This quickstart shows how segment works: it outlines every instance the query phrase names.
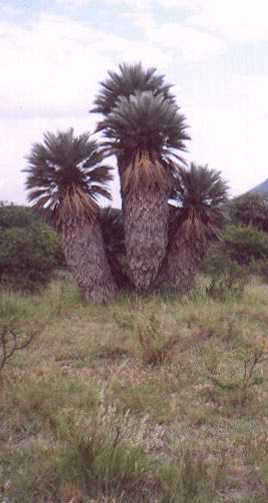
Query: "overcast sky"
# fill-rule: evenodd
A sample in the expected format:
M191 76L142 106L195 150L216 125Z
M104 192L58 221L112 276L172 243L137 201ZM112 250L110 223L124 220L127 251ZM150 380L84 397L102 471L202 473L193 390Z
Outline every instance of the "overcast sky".
M174 84L179 103L190 127L189 159L221 171L232 187L232 194L241 193L268 178L268 2L264 0L0 0L0 200L25 202L24 177L21 171L26 163L25 159L34 141L42 141L43 132L62 130L74 127L75 132L92 131L97 118L88 114L100 80L105 78L108 69L115 69L122 61L135 62L140 61L147 66L155 66ZM119 205L118 183L113 186L114 204Z

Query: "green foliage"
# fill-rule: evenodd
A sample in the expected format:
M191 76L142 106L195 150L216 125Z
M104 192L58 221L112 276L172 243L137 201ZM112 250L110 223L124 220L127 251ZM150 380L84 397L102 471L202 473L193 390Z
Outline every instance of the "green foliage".
M216 486L220 478L222 478L222 471L221 460L214 463L214 469L210 471L206 460L201 453L194 453L189 449L179 452L171 465L167 465L162 471L161 476L164 494L160 500L161 503L208 503L214 501L217 491Z
M232 223L236 225L243 225L252 226L264 231L268 232L268 200L267 196L256 193L248 193L231 200L228 206L229 215Z
M22 205L6 204L0 201L0 227L1 231L13 227L26 228L34 223L40 222L40 218L37 213L35 213L30 207L20 206Z
M252 343L245 343L234 350L230 353L229 357L232 361L234 366L234 371L229 374L228 378L216 375L211 375L210 379L217 390L225 398L230 398L234 406L235 405L244 405L250 397L250 393L253 387L263 385L265 380L258 370L268 358L267 343L266 339L262 338L256 338L256 342Z
M225 248L223 243L218 243L212 245L206 258L203 265L203 270L209 279L208 285L206 287L206 292L209 297L217 300L224 301L230 298L239 297L243 294L245 287L249 280L249 270L244 266L239 265L236 261L232 259Z
M33 222L31 224L31 216L29 212L29 219L23 219L24 227L20 226L7 226L7 218L6 221L6 228L3 228L0 235L0 282L10 286L30 290L40 285L48 282L51 278L61 256L59 241L57 236L54 231L38 219L33 218ZM12 210L13 218L9 218L9 225L14 222L18 223L20 216L28 213L19 208L19 215ZM3 214L8 213L8 209L4 207Z
M226 228L223 236L224 246L230 257L240 265L246 265L255 260L268 258L268 237L266 233L255 228L254 227L237 225L231 225Z

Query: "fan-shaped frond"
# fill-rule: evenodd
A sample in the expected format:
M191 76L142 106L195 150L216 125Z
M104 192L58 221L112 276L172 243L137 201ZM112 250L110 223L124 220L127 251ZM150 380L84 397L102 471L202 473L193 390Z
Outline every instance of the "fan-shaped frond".
M97 96L94 103L95 106L92 112L107 115L112 111L117 104L118 98L123 97L128 98L137 91L150 91L155 95L161 94L174 103L174 98L170 91L171 85L166 84L164 81L164 76L157 74L155 68L144 69L140 63L135 64L133 65L124 63L119 66L119 72L108 71L109 76L101 85L102 89Z
M168 100L161 94L156 96L150 91L138 92L128 98L124 97L119 98L117 105L109 115L98 126L98 131L103 131L106 139L103 146L111 153L134 159L138 152L147 152L152 155L156 153L159 158L167 159L170 155L174 155L182 160L176 153L186 151L185 141L189 140L184 116L180 114L176 105Z
M190 169L180 167L176 181L176 187L172 198L182 210L178 212L179 217L178 226L183 225L185 231L193 238L193 234L197 237L210 237L215 236L223 220L223 206L227 199L228 185L221 177L221 173L205 166L201 166L191 163Z
M96 141L90 139L89 134L85 133L75 137L72 128L66 132L59 132L55 134L49 132L44 135L44 142L34 144L28 158L28 167L23 171L27 173L26 187L28 191L28 199L36 209L41 210L46 214L55 218L57 223L61 224L67 215L94 217L98 208L97 201L99 195L111 199L107 186L112 177L110 173L111 167L104 165L99 165L103 160L103 153Z

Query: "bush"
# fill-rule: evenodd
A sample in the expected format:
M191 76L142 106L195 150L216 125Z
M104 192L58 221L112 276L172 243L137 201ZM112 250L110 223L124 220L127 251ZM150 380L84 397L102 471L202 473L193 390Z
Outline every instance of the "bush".
M51 278L55 269L59 264L61 260L61 251L59 241L55 232L47 225L41 221L39 217L33 214L29 208L18 207L10 205L0 207L0 226L1 230L0 239L0 280L2 284L7 284L12 287L31 291L48 282Z
M213 245L212 245L203 266L203 270L209 277L209 282L206 288L206 292L208 296L217 300L221 300L223 301L231 297L240 297L243 293L245 287L249 280L249 271L248 267L239 265L238 263L231 258L223 243L218 243Z
M0 201L0 226L1 230L10 228L14 227L25 228L33 224L33 223L40 222L41 220L38 214L29 207L11 204L6 204Z
M253 261L268 258L268 235L264 232L253 227L238 225L232 225L227 227L223 235L223 245L230 258L241 265L248 265Z
M233 224L243 225L257 227L255 228L268 232L268 200L267 196L255 193L250 193L234 198L229 204L229 215L231 220Z

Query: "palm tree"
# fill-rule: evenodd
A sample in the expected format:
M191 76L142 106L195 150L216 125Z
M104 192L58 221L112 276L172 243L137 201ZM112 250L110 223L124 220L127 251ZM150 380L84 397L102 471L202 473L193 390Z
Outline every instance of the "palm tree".
M106 140L103 144L108 155L115 154L117 158L120 174L126 250L131 279L138 290L147 290L156 276L166 251L167 243L168 213L169 213L168 198L171 191L172 172L177 169L172 159L173 154L182 162L181 156L174 153L185 150L185 140L190 139L186 133L185 118L179 112L175 103L164 94L150 91L136 92L128 97L122 96L117 98L115 106L105 119L99 123L97 130L103 131Z
M119 97L126 97L126 98L138 91L152 91L155 96L161 94L174 103L175 99L170 92L171 85L165 83L164 76L156 74L156 68L143 69L141 63L131 64L122 63L124 64L119 65L119 72L108 71L109 76L105 81L101 83L101 90L97 96L94 103L95 107L90 111L93 113L99 113L105 116L112 112L116 105Z
M171 199L178 207L171 210L171 214L169 234L169 244L166 256L156 282L158 287L185 293L193 286L194 279L200 264L208 249L209 241L218 237L224 218L224 204L227 199L227 192L228 188L226 182L222 180L220 172L210 169L206 166L201 166L191 163L190 168L180 168L176 183L176 187Z
M105 253L102 234L99 222L99 208L97 202L99 195L110 199L110 194L107 188L107 184L112 178L109 167L102 164L103 154L96 141L90 139L89 134L85 133L75 137L72 128L66 132L59 132L55 134L49 132L44 135L44 142L34 144L28 159L29 167L24 170L27 174L26 188L29 192L28 199L36 209L51 217L62 234L63 240L63 247L66 261L78 284L88 300L95 302L102 302L114 296L117 290Z

